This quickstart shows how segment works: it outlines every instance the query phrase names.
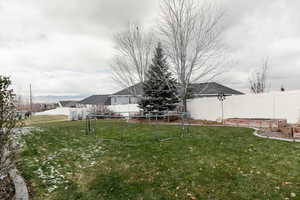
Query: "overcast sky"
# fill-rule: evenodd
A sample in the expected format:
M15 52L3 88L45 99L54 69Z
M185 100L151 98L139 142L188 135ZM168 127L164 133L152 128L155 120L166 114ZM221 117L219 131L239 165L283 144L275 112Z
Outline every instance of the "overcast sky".
M91 94L105 94L114 92L120 88L111 78L109 66L110 60L113 55L113 45L112 37L115 33L123 29L129 21L137 21L148 26L155 23L159 11L158 0L35 0L0 0L0 74L11 76L16 92L21 93L27 92L31 82L35 95L42 96L50 95L67 96L87 96ZM233 60L231 70L217 80L221 83L242 91L248 92L248 75L251 70L260 66L264 58L268 57L270 64L270 90L278 90L282 84L287 90L300 89L299 79L300 71L300 0L216 0L226 11L224 22L224 33L222 37Z

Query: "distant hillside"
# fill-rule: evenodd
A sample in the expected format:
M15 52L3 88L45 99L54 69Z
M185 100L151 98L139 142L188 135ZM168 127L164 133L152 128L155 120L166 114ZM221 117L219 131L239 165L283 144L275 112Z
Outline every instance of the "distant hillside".
M88 96L83 95L81 96L34 96L33 101L36 103L55 103L59 101L68 100L81 100L87 97Z

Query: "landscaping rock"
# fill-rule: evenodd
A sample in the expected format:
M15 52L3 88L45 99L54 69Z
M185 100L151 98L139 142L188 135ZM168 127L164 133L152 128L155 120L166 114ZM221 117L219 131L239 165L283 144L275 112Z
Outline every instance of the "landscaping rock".
M3 200L12 200L15 194L15 191L13 182L8 175L4 177L0 177L0 199Z

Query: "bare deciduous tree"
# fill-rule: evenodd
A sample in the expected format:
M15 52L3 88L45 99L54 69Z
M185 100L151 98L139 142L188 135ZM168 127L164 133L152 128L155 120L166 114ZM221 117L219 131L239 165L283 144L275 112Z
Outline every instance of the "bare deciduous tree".
M267 59L265 59L261 67L262 68L258 70L260 71L252 72L249 76L249 81L250 91L255 94L263 93L266 92L267 77L268 73L269 63Z
M163 44L164 44L170 61L173 66L173 71L177 76L180 86L180 95L182 99L184 112L187 110L187 98L188 88L191 83L199 81L210 80L221 73L219 70L222 63L221 59L223 54L223 49L220 43L220 35L222 31L220 26L223 16L223 12L211 3L209 3L197 0L164 0L161 6L162 20L159 27Z
M129 87L144 81L146 77L145 75L148 70L152 57L152 49L154 45L153 40L152 34L148 34L143 31L140 26L132 23L128 25L127 30L126 30L115 35L115 41L116 45L115 50L116 50L116 54L112 61L111 68L113 72L113 77L116 82L120 85L124 87Z

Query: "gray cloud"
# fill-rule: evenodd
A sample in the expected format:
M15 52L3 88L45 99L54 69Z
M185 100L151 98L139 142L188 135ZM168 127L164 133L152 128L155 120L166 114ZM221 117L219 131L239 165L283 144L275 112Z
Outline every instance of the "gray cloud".
M43 1L33 0L1 0L0 5L0 74L9 75L13 78L15 90L21 93L27 92L29 83L32 83L37 95L64 95L68 94L79 95L85 95L97 93L110 93L120 88L110 78L109 62L113 53L113 45L112 36L117 32L123 29L129 21L137 21L147 26L155 23L159 12L158 7L159 0L152 1L146 0L89 0L85 1L79 0L47 0ZM299 16L300 1L294 0L289 1L283 0L255 0L251 1L229 0L216 0L226 11L224 22L224 30L223 39L227 47L228 53L233 59L231 70L217 80L242 91L248 91L247 78L250 71L259 66L264 58L268 57L270 61L270 79L271 89L278 90L282 83L287 89L300 89L297 78L300 74L300 27Z
M269 75L271 90L278 90L282 84L288 89L300 89L300 85L295 80L300 71L299 53L300 37L300 22L296 19L299 19L300 15L297 11L300 7L300 2L295 0L291 1L278 0L272 1L247 1L227 0L225 4L227 8L228 18L226 31L224 35L224 39L237 64L233 67L233 74L240 73L239 77L246 77L253 68L257 68L261 65L263 58L269 58L270 66ZM229 74L228 79L229 84L233 80L235 87L247 90L247 80L240 80L237 84L235 75L231 79Z
M108 1L104 0L91 0L87 1L75 0L68 0L64 1L56 0L46 1L30 0L26 1L18 0L0 1L0 23L2 30L0 33L0 73L6 75L11 75L18 93L28 93L28 84L32 83L34 89L37 95L41 95L54 94L59 95L72 94L76 95L98 93L109 93L119 88L113 84L109 69L109 61L112 55L113 45L111 39L114 34L125 26L130 21L145 21L152 11L150 1L143 2L139 0L129 0L125 1L113 0Z

